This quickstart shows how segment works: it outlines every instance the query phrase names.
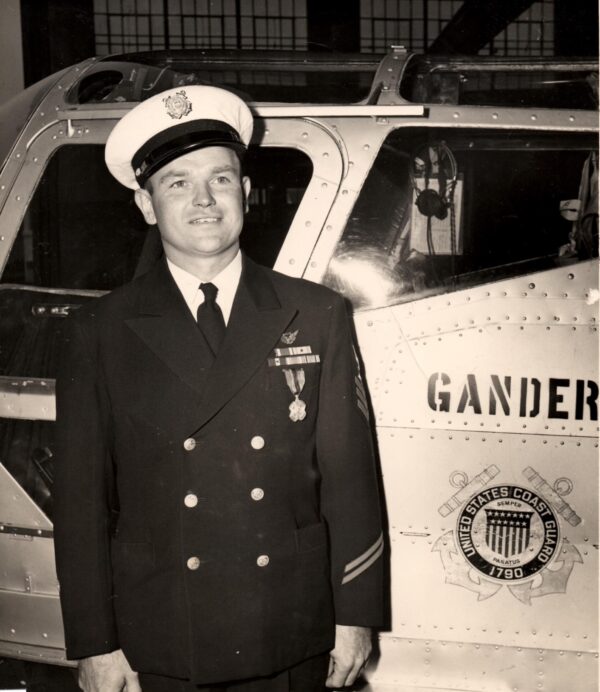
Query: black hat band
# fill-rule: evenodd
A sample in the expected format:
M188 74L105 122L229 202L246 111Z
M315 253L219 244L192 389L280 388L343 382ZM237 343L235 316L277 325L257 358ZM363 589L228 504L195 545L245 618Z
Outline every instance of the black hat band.
M236 130L222 121L207 119L178 124L158 133L147 141L136 153L132 158L132 164L138 184L143 187L149 178L159 169L185 153L210 146L222 146L235 149L239 153L245 152L246 147Z

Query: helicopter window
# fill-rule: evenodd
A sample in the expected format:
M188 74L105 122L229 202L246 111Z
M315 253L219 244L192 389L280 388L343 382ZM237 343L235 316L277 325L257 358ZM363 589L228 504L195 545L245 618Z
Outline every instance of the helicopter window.
M560 63L544 67L534 63L528 64L514 60L493 58L481 59L475 64L461 58L447 60L429 56L413 56L405 70L399 93L409 101L419 103L433 103L463 105L479 105L509 107L529 107L577 109L598 109L598 75L595 61L574 61L570 64Z
M213 84L233 91L247 100L256 102L357 103L368 96L380 58L358 54L346 57L343 62L324 53L309 55L305 53L263 51L246 60L238 56L222 53L213 56L207 55L202 51L184 51L170 50L147 53L133 53L102 59L68 93L69 103L112 103L141 101L169 88L188 86L194 84Z
M380 307L433 294L525 274L597 256L597 143L591 136L566 134L402 129L389 134L364 184L323 281L348 297L357 309Z
M2 283L23 284L63 289L110 290L130 280L143 264L145 268L162 253L158 235L146 226L134 202L132 192L117 183L107 171L103 160L103 147L99 145L68 145L58 149L50 161L25 216L2 277ZM243 249L257 262L273 266L294 215L312 175L312 163L308 156L296 149L274 148L258 148L249 150L244 163L244 170L253 183L241 241Z

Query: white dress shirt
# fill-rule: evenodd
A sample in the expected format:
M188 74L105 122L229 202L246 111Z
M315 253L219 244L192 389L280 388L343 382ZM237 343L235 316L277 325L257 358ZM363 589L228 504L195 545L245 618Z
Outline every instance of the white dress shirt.
M242 269L242 260L241 253L238 249L236 256L222 271L211 280L218 290L216 301L222 311L225 324L228 324L234 298L240 280ZM168 268L193 316L196 320L198 307L204 302L204 294L200 289L200 283L208 283L201 282L198 278L174 264L167 258Z

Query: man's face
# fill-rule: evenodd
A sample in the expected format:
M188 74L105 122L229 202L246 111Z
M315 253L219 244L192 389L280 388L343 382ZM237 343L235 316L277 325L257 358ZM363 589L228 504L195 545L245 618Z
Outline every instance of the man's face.
M234 151L225 147L207 147L183 155L158 170L150 179L149 190L137 190L135 199L148 224L158 224L165 252L168 258L183 268L196 259L203 259L233 257L239 246L239 236L242 230L245 201L250 190L249 178L241 178L240 163Z

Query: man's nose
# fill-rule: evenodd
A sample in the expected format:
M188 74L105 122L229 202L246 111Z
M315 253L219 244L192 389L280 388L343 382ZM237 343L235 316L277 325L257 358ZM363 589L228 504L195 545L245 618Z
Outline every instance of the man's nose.
M195 205L204 207L211 206L215 203L214 197L212 195L210 188L207 184L203 183L199 183L195 185L194 191L193 204Z

